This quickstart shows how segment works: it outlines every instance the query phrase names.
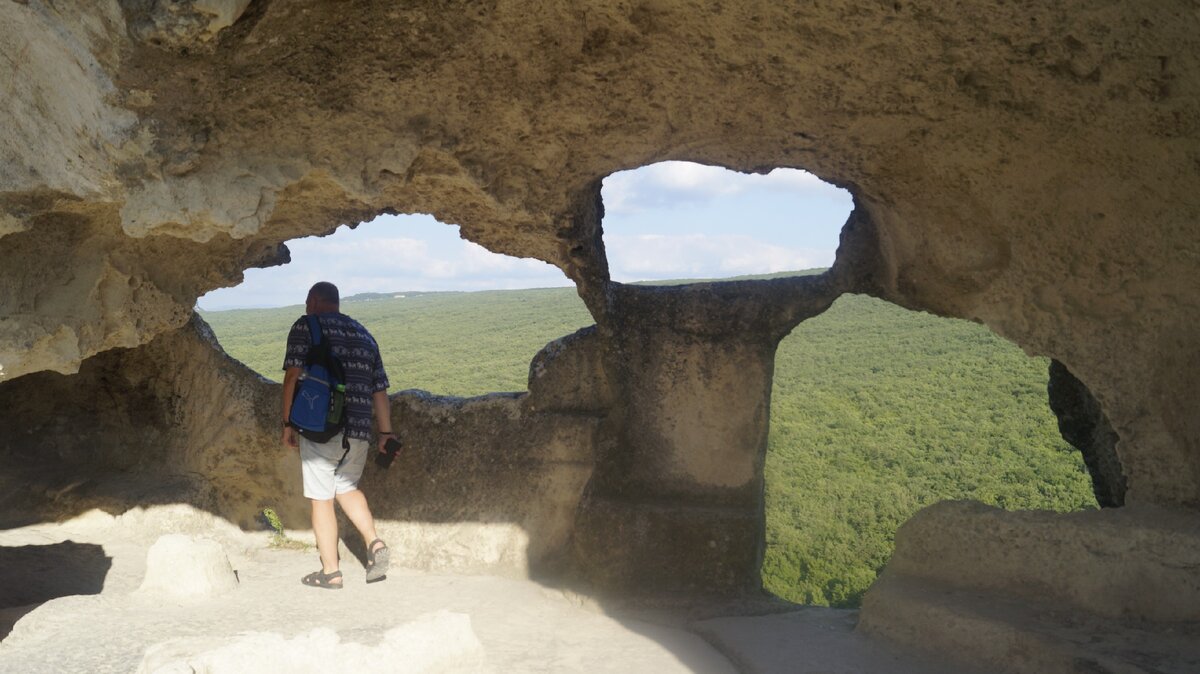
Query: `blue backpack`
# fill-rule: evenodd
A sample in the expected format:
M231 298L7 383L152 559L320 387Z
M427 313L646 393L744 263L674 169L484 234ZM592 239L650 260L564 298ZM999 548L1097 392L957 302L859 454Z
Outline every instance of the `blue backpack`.
M311 343L306 359L306 364L297 384L288 421L304 437L314 442L326 443L345 428L345 375L343 365L333 354L329 342L322 339L320 324L315 315L308 315Z

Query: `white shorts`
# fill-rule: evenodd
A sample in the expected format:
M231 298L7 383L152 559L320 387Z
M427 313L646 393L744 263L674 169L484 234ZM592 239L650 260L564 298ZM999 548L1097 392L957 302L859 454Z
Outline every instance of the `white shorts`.
M366 440L350 439L348 452L342 445L342 435L340 434L325 443L317 443L299 435L300 456L302 465L303 489L305 498L317 500L329 500L340 494L355 490L364 468L370 443Z

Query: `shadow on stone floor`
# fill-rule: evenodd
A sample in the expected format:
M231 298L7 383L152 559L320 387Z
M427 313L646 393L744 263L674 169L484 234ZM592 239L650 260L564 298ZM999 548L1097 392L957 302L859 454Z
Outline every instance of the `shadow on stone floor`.
M100 545L64 541L56 544L0 547L0 639L6 638L18 620L45 602L60 597L74 595L99 594L113 562Z

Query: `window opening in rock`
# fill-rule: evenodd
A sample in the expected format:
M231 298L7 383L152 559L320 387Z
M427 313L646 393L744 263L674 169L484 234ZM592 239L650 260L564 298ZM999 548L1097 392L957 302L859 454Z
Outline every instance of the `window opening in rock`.
M1048 360L1027 358L1020 349L977 324L913 312L867 296L846 295L824 314L800 324L780 345L776 357L765 474L766 548L761 576L767 590L801 604L855 606L891 554L896 528L921 508L944 499L974 499L1009 509L1072 510L1097 506L1080 453L1063 441L1047 398ZM612 277L621 282L703 279L782 274L832 265L840 231L853 206L850 194L799 170L778 169L765 176L740 174L720 168L680 162L665 162L612 175L604 182L604 236Z
M603 230L611 277L619 282L650 282L691 279L696 280L775 274L829 267L833 261L841 228L852 208L851 194L802 170L778 168L765 175L745 174L718 167L679 161L668 161L613 174L604 180L602 195L605 211Z
M797 603L855 607L891 554L896 528L921 508L946 499L971 499L1008 509L1079 510L1098 505L1080 453L1064 441L1047 399L1048 359L1027 357L1020 349L979 324L910 311L875 298L846 294L823 314L800 324L780 345L776 357L766 475L767 549L761 576L768 590Z
M308 237L287 242L293 261L281 267L247 270L241 286L213 291L197 300L202 317L211 325L225 351L269 379L279 382L287 329L302 313L306 290L318 280L329 280L340 286L343 312L363 323L376 336L393 391L414 388L445 395L470 396L496 391L525 391L531 358L547 343L594 323L572 284L557 268L540 261L499 255L458 237L458 228L445 225L426 215L383 215L354 229L344 226L328 237Z

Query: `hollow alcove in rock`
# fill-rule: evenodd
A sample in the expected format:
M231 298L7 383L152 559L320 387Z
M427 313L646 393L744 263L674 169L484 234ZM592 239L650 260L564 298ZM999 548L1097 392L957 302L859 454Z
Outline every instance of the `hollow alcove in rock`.
M1079 450L1091 476L1092 487L1098 504L1102 507L1118 507L1124 505L1127 486L1127 482L1117 449L1119 439L1101 405L1084 383L1079 380L1058 360L1050 360L1048 389L1051 407L1058 418L1059 429L1064 439Z
M227 352L270 380L279 381L287 330L303 309L304 293L317 280L329 280L340 286L344 312L364 324L377 339L393 390L419 389L439 395L463 397L526 390L530 360L544 345L593 323L572 284L557 268L542 262L496 254L458 237L458 229L422 215L383 215L352 228L344 227L327 236L288 241L291 263L263 270L248 270L241 286L211 292L198 300L201 315L209 324Z
M397 561L411 568L466 571L538 572L549 550L562 547L573 493L577 498L589 456L587 410L574 417L541 413L526 417L521 410L554 409L555 401L530 403L531 360L544 348L592 323L574 287L547 287L571 283L556 268L536 260L518 260L488 251L457 236L457 230L426 216L384 216L326 237L289 242L293 253L291 265L256 273L245 286L202 297L201 305L293 300L319 278L337 282L343 292L342 311L367 326L377 340L393 391L395 426L407 448L394 471L368 470L363 483L380 518L380 530L406 542L395 546ZM303 310L302 306L204 312L204 316L229 352L267 378L278 378L287 329ZM539 480L549 485L545 500L520 500L522 485ZM285 527L307 528L307 521L290 508Z

